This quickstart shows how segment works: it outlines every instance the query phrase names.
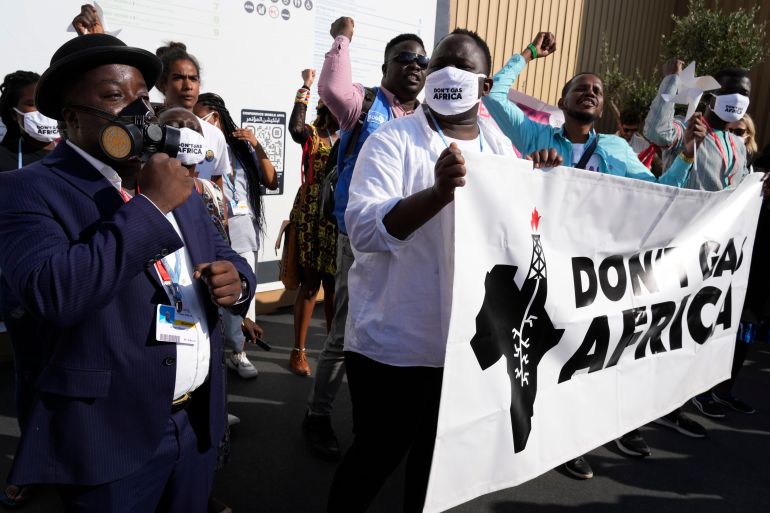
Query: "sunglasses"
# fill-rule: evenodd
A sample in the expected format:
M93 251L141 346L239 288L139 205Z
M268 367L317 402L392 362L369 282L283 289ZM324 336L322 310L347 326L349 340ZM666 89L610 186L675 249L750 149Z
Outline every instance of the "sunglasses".
M733 129L728 129L729 132L739 137L744 137L748 131L744 128L731 128Z
M429 63L429 59L427 56L413 52L405 52L401 52L392 59L393 60L401 64L407 65L412 63L416 63L423 70L427 69Z

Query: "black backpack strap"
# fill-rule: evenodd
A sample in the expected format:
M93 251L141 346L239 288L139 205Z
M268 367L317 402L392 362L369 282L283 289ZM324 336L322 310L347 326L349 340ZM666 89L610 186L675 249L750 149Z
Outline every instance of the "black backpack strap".
M600 135L596 133L596 136L589 146L585 148L583 153L578 163L573 167L580 169L584 169L590 159L594 153L597 146Z
M345 150L345 155L346 157L350 155L355 147L362 128L367 118L369 110L370 110L375 100L377 93L377 88L365 87L364 90L364 97L362 103L362 110L357 122L352 131L348 146Z

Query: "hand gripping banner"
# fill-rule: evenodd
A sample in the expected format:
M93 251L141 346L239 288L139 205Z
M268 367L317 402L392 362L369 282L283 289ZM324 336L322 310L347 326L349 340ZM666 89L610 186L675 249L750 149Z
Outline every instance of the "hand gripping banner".
M736 189L713 193L687 190L568 168L535 171L527 161L490 155L465 155L468 183L455 194L455 264L453 297L436 445L424 512L440 512L492 491L520 484L674 410L694 396L729 377L736 334L747 285L754 235L761 203L761 176L751 175Z

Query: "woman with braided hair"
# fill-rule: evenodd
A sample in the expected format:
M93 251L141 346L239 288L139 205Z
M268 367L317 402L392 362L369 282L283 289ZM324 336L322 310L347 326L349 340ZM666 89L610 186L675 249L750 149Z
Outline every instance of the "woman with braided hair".
M54 147L59 135L56 121L46 117L38 112L34 102L35 87L40 77L36 72L20 70L6 75L0 87L0 117L8 130L0 146L0 171L7 171L19 168L44 158Z
M290 359L290 368L296 375L309 376L311 372L305 353L306 336L319 288L323 283L324 291L324 303L327 331L329 331L333 315L334 279L336 268L336 250L337 226L322 215L320 205L320 185L324 180L327 161L337 137L338 123L327 107L319 101L316 118L311 125L305 123L306 113L310 95L310 90L315 78L315 70L307 69L302 71L303 85L297 92L288 128L293 140L302 146L302 185L297 193L290 217L291 222L295 223L298 243L301 284L295 301L294 312L295 343Z
M222 98L214 93L199 94L193 111L199 118L220 130L224 134L231 168L223 177L223 188L227 202L227 225L232 249L248 261L256 276L257 272L258 253L264 224L264 212L260 185L274 191L278 185L278 178L274 167L252 131L240 128L235 124ZM223 316L225 331L225 342L233 351L226 360L227 366L243 378L256 378L257 370L248 359L244 350L245 339L241 329L241 318L225 312ZM255 317L255 306L253 300L245 317L252 319Z

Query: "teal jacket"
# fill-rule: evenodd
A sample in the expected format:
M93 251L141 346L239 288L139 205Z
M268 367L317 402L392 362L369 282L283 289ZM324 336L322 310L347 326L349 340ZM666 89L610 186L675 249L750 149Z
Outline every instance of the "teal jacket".
M527 62L517 53L506 64L494 77L494 83L489 95L483 98L484 105L503 132L524 156L542 149L555 148L563 158L565 166L574 166L572 159L572 143L567 138L562 127L555 127L530 120L517 105L508 99L508 92ZM600 162L600 172L617 176L639 179L679 187L685 186L691 165L678 157L660 178L656 178L639 160L637 155L626 141L618 136L605 134L597 135L593 129L585 146L589 145L594 138L599 137L595 153Z

